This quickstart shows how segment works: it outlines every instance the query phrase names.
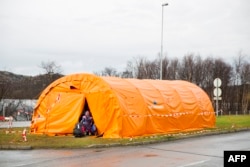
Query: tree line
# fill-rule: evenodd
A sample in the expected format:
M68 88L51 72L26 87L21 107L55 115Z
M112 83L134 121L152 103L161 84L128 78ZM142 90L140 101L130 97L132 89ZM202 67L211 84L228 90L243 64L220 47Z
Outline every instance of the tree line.
M192 53L188 53L181 58L170 58L165 56L160 59L160 55L153 60L150 60L145 57L136 57L126 63L128 64L123 72L117 72L116 68L108 67L104 68L101 72L93 72L97 75L102 76L114 76L124 78L151 79L160 79L160 62L162 59L162 80L185 80L194 83L203 89L209 96L214 106L215 106L215 101L213 100L214 94L213 96L214 87L213 82L215 78L220 78L222 82L221 88L222 90L222 100L219 101L219 107L223 114L250 114L250 62L249 56L243 55L240 51L239 54L235 57L231 63L227 62L226 59L210 57L203 58L199 55L196 55ZM40 66L43 70L44 74L33 77L22 76L16 75L9 80L3 77L0 78L0 102L4 99L37 99L43 89L47 87L53 81L63 76L61 66L57 65L57 63L53 61L46 62L42 62ZM0 105L0 114L3 109ZM9 74L8 76L13 74Z
M213 82L215 78L220 78L222 82L221 88L222 90L222 100L219 101L219 105L220 111L223 111L223 114L250 114L250 107L249 103L250 99L250 64L249 57L239 52L239 54L235 57L231 63L225 61L225 59L219 58L209 57L203 58L199 55L196 55L192 53L187 54L183 57L181 59L175 58L162 57L162 80L185 80L193 83L199 86L207 93L211 100L215 107L215 101L213 100L214 94L213 96L214 87ZM113 76L125 78L150 79L160 79L160 56L159 56L153 60L149 60L145 57L137 57L132 60L127 62L127 66L123 72L117 72L116 68L108 67L104 68L104 70L100 72L95 72L96 75L103 76Z

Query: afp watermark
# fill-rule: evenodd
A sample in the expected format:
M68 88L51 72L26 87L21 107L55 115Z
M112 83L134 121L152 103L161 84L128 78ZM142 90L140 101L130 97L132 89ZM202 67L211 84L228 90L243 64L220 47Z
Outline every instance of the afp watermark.
M224 151L224 167L249 167L250 161L250 151Z

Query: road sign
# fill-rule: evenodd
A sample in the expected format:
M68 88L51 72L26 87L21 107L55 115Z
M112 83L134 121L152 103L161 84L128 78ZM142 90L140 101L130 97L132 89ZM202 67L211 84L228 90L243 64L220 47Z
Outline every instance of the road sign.
M221 89L217 87L218 88L215 88L213 92L214 94L214 96L219 97L222 95L222 90Z
M219 100L223 99L220 97L222 93L222 89L221 91L220 87L222 83L220 78L215 78L214 82L213 83L215 88L213 92L215 96L214 99L215 101L216 99L216 112L218 117L218 110L219 106L218 101Z
M222 83L220 78L216 78L213 83L215 87L220 87Z
M214 100L222 100L222 97L213 97Z

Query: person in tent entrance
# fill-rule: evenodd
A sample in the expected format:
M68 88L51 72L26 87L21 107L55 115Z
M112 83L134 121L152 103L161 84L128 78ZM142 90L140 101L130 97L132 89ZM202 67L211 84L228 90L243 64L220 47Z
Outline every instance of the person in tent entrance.
M85 128L85 130L87 135L95 135L97 131L96 128L96 127L93 120L92 116L91 116L89 111L88 110L84 113L86 114L82 116L82 118L81 122Z

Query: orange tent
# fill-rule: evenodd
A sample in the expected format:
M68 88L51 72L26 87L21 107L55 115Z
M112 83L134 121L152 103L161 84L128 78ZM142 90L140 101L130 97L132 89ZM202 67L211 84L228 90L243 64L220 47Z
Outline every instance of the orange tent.
M185 81L151 80L125 79L113 77L100 77L90 74L75 74L63 77L55 81L44 90L39 98L34 110L31 126L31 132L38 134L60 135L63 134L72 134L74 126L79 120L83 112L87 107L91 112L99 134L103 134L104 138L116 138L136 136L164 133L176 131L193 130L214 127L215 123L215 114L210 100L206 93L199 87L191 83Z

